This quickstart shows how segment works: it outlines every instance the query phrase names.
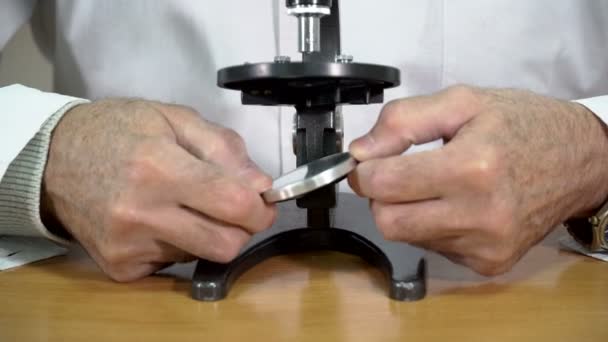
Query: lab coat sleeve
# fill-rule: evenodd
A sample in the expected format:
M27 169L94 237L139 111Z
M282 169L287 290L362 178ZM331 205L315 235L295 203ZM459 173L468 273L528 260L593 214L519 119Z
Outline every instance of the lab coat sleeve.
M605 96L600 96L591 98L576 100L576 102L584 106L591 111L606 124L608 124L608 95L603 95Z
M83 99L45 92L19 85L13 85L6 87L0 88L0 235L11 235L44 237L60 243L66 243L61 238L50 233L44 226L40 217L40 204L41 184L48 153L52 131L65 113L76 105L89 102Z

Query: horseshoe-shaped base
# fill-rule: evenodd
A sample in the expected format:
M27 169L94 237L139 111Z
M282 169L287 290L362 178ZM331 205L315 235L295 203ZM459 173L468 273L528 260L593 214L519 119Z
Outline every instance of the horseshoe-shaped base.
M359 256L371 264L381 269L389 280L389 296L396 300L411 301L423 298L426 292L426 266L422 250L406 244L387 241L382 238L374 224L366 201L349 194L340 194L338 207L334 213L334 226L347 227L347 229L331 228L311 228L287 229L283 227L305 222L305 211L296 207L294 201L280 204L279 217L275 226L266 232L257 235L236 259L229 263L223 264L203 260L199 261L193 276L192 291L193 298L205 301L217 301L226 297L232 285L240 275L257 264L271 257L285 254L324 250L330 250Z

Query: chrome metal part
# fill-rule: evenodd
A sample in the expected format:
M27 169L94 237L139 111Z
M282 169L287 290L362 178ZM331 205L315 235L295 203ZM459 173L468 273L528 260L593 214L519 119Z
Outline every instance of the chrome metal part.
M292 7L288 7L287 12L290 15L297 17L298 23L299 51L302 53L310 53L319 52L321 49L321 36L320 21L323 16L330 15L331 11L329 7L314 4L312 5L297 5Z
M286 9L288 14L294 16L303 16L307 15L312 16L318 16L320 17L331 14L331 11L329 7L318 5L300 5Z
M297 155L298 146L297 145L297 141L298 119L297 121L298 117L297 111L293 116L292 125L292 146L294 155Z
M298 17L299 51L303 53L309 53L316 52L320 51L321 47L320 40L320 17L316 16L306 15Z
M292 171L274 180L272 189L265 192L262 195L265 201L269 203L273 203L280 202L296 198L328 185L332 184L343 179L356 167L357 162L348 152L331 155L314 161L299 167Z
M334 129L336 133L336 142L338 152L343 150L344 132L344 124L342 112L342 106L336 106L336 108L334 112Z

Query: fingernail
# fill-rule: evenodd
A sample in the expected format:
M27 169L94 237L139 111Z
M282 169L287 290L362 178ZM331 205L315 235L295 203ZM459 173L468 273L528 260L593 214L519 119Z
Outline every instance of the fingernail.
M371 153L374 146L374 142L372 136L366 135L353 141L350 146L349 150L352 155L356 159L360 161L365 160L367 156Z

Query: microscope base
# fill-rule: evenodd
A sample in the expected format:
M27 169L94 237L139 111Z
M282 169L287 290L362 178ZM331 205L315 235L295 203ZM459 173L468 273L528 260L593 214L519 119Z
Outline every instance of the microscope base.
M412 301L423 298L426 292L426 265L422 250L406 244L388 241L383 238L376 228L366 200L357 197L351 194L340 193L338 199L338 206L334 211L333 226L346 228L307 228L293 229L285 227L306 226L306 210L297 208L294 201L279 204L279 217L276 224L270 229L255 236L249 244L235 260L227 264L221 264L200 259L193 274L192 293L193 298L204 301L217 301L226 297L232 285L242 273L268 258L279 255L312 251L329 250L356 255L382 270L389 280L389 296L395 300Z

